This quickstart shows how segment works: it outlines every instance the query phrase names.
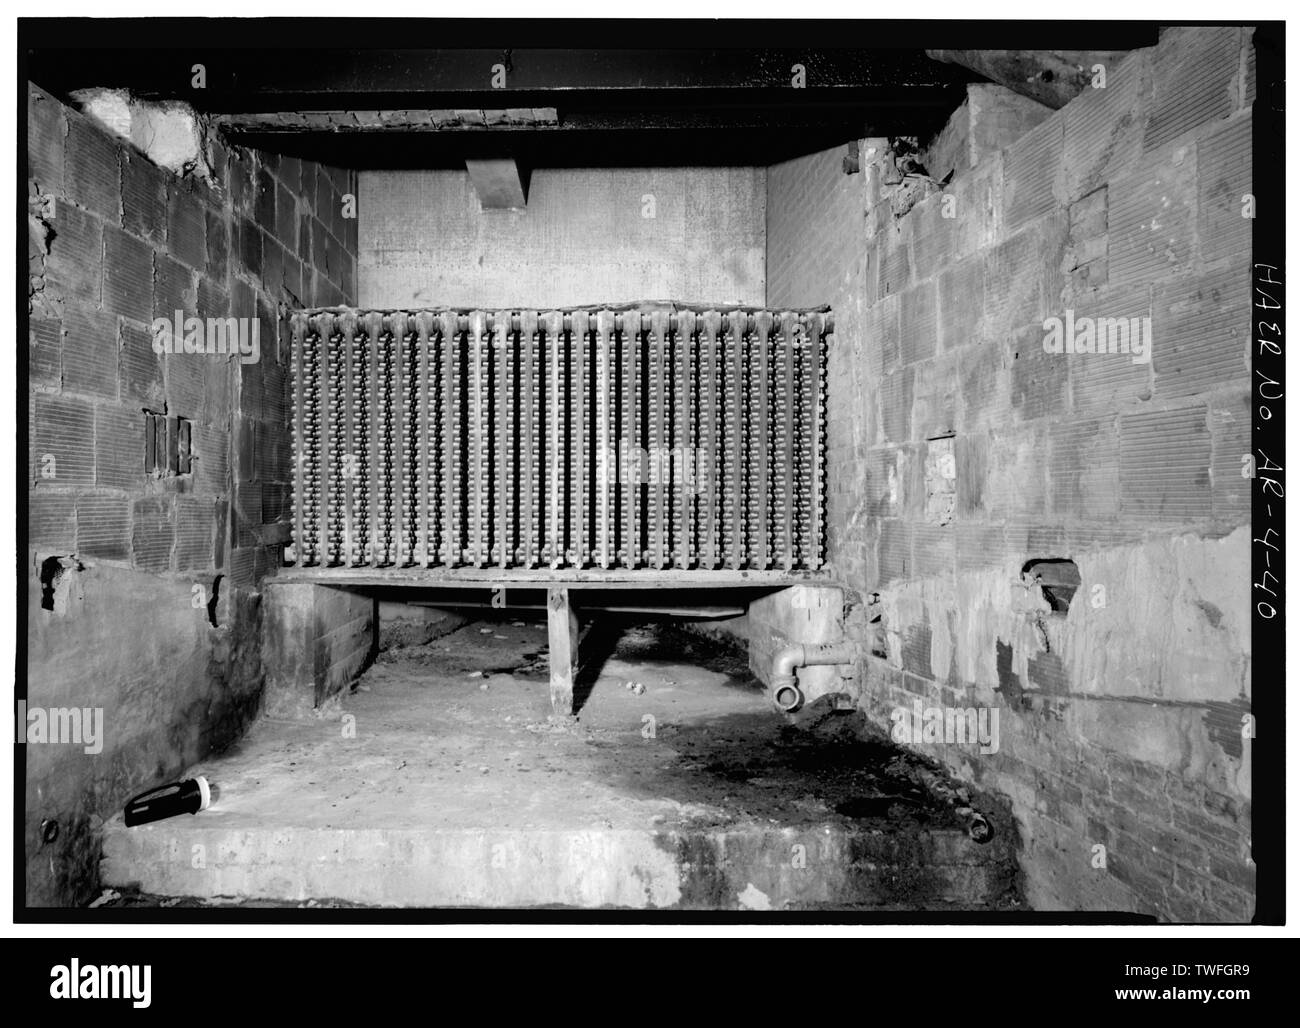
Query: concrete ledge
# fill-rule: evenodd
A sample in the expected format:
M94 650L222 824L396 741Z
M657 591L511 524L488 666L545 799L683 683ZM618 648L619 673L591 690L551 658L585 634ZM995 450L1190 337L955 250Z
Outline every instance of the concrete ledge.
M994 902L1007 890L1015 868L955 829L900 835L868 830L798 832L790 829L726 831L580 830L576 831L320 829L233 830L203 827L199 817L127 829L118 819L106 826L102 870L104 885L174 896L262 898L291 901L328 898L369 905L431 907L611 907L641 909L798 909L812 906L871 907L898 903L978 907ZM803 860L792 857L802 845Z

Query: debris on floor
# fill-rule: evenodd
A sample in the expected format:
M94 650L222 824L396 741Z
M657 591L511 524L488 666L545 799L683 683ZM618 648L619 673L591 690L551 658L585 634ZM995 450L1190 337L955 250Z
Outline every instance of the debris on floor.
M113 889L104 889L98 897L88 905L92 909L103 906L110 905L120 898L121 894L117 891Z

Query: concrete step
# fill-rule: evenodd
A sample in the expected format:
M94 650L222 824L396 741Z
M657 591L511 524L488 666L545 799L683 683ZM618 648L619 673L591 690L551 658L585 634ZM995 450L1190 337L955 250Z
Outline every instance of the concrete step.
M667 832L612 830L567 831L324 829L293 828L249 830L206 826L197 818L128 829L117 819L105 828L103 884L167 896L305 901L312 898L378 906L455 907L582 907L796 910L813 905L930 907L957 903L970 910L994 905L1007 893L1013 868L989 860L987 852L956 830L916 833L903 842L882 832L831 830L816 837L790 830Z

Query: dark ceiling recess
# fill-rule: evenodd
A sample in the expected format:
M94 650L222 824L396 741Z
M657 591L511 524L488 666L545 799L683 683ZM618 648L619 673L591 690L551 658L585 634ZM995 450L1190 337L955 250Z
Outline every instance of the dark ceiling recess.
M60 97L86 87L121 87L144 99L180 99L211 116L225 134L245 144L356 168L461 166L465 157L511 156L534 167L593 165L764 165L869 135L928 135L940 128L977 73L929 58L923 47L943 42L970 46L970 36L938 23L923 38L916 23L907 32L892 23L617 23L556 22L543 24L418 22L377 35L376 24L329 21L331 45L317 46L299 23L288 23L277 35L275 18L254 23L256 38L294 38L295 48L227 48L225 24L154 23L127 48L75 49L77 34L60 25L61 49L30 49L25 54L28 77ZM1107 50L1145 44L1156 35L1139 27L1105 40ZM1043 44L1077 35L1078 26L1050 23L1039 29ZM392 44L454 39L465 48L400 48ZM192 68L204 65L206 88L191 88ZM485 113L485 122L471 127L454 114ZM185 46L169 46L162 38L185 28ZM193 47L196 36L212 43L207 50ZM500 35L494 46L473 44ZM845 45L856 34L865 46ZM748 45L758 35L767 46ZM414 116L392 120L392 111Z

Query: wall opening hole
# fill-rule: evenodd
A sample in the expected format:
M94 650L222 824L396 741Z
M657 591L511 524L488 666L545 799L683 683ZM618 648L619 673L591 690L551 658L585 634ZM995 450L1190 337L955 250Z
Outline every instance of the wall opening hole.
M1028 584L1035 584L1040 587L1044 598L1054 613L1064 613L1068 611L1071 601L1082 581L1076 563L1066 558L1036 558L1026 562L1022 568L1022 579Z
M878 593L872 593L868 600L866 611L869 627L869 644L871 656L887 660L887 654L884 635L885 627L883 620L883 606Z
M81 570L83 566L74 556L52 556L40 561L39 579L41 587L41 609L61 613L66 610L68 597L71 587L71 577L68 572Z
M40 580L42 592L41 599L41 607L45 610L54 610L54 597L57 580L61 577L63 569L61 557L49 557L42 562L40 572Z
M214 577L211 587L210 596L207 605L208 618L211 626L215 628L220 627L218 620L218 606L221 583L224 576L219 574Z

